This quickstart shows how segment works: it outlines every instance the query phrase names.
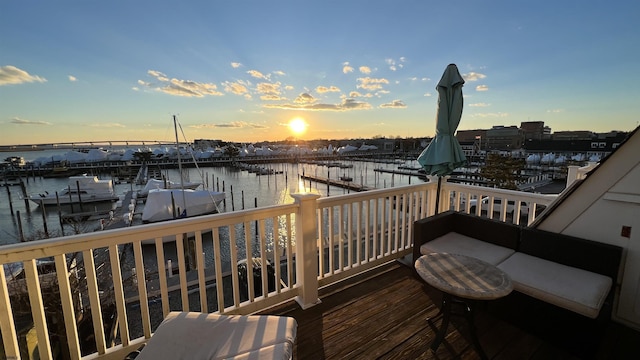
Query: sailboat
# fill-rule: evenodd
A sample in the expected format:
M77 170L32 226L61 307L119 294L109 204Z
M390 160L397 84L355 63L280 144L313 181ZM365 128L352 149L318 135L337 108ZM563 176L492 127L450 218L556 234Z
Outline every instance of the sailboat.
M225 200L225 193L215 191L187 189L182 174L182 164L180 154L178 150L178 164L180 175L180 188L176 189L166 189L162 188L154 189L148 191L147 199L142 214L142 221L146 223L163 221L209 214L219 212L219 205ZM176 145L179 149L178 128L176 116L174 114L173 118L176 141Z

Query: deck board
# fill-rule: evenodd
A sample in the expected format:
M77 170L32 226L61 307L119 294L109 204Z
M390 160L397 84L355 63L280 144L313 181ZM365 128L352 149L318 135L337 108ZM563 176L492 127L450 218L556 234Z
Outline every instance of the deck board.
M440 319L428 320L437 314L441 294L427 286L415 276L412 270L398 263L390 263L373 271L320 291L321 303L304 311L292 301L271 309L264 313L292 316L298 321L297 339L294 349L294 359L475 359L479 358L468 338L468 327L464 319L453 317L445 340L435 353L428 348L440 324ZM593 352L586 355L572 352L576 345L563 347L563 339L545 340L496 315L489 309L482 308L478 311L475 323L480 341L488 357L492 359L576 359L593 357L597 359L624 358L640 358L640 333L615 323L608 323L604 335ZM568 336L567 341L573 340Z

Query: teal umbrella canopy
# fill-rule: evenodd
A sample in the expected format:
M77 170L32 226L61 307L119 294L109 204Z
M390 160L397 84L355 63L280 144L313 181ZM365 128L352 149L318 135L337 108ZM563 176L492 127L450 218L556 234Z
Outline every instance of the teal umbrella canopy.
M454 135L462 117L463 103L462 88L465 81L460 74L455 64L449 64L446 69L436 88L439 94L436 121L436 132L435 136L427 147L420 155L417 160L429 175L445 176L451 174L453 170L466 164L467 160L459 143Z

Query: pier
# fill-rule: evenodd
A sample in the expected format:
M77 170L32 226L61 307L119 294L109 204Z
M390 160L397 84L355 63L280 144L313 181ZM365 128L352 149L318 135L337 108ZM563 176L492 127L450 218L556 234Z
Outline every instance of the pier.
M329 185L342 188L359 192L363 191L372 190L376 188L366 186L361 184L353 183L352 181L336 180L325 177L316 176L310 175L301 175L302 180L308 180L326 184Z

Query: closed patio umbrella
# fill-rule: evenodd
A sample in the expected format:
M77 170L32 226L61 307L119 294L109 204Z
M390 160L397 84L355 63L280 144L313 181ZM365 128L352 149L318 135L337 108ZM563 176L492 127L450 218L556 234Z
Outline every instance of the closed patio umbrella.
M436 88L438 92L438 106L436 118L436 132L435 136L427 147L420 155L417 160L425 170L427 174L438 176L438 182L436 200L436 213L438 213L441 184L442 177L451 174L454 169L465 165L467 161L460 145L454 135L460 122L463 108L462 88L465 81L460 74L455 64L449 64L445 70L443 75Z

